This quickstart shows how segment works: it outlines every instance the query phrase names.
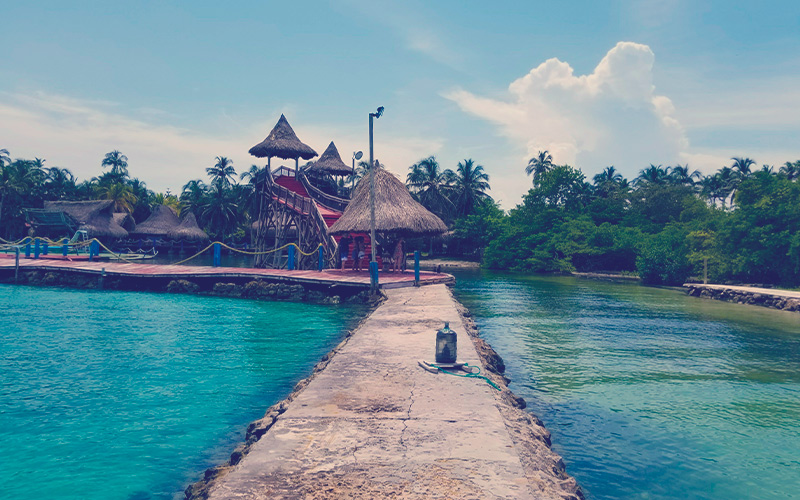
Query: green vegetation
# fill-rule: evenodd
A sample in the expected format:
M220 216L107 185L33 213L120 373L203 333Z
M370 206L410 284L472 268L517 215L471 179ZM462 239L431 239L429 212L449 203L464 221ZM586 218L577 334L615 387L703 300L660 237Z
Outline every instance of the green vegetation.
M754 171L754 159L733 157L732 164L706 177L686 166L649 165L630 183L610 165L589 182L579 168L554 164L551 155L545 150L530 160L525 170L532 177L533 186L516 207L504 214L485 194L489 184L481 187L480 203L456 209L454 172L447 170L440 172L433 156L425 159L411 167L407 183L422 203L449 222L453 230L447 253L480 258L486 267L527 272L637 272L644 282L652 284L679 284L692 277L701 278L707 263L709 280L716 282L762 283L796 287L800 282L800 161L786 163L777 171L769 165Z
M68 169L45 166L45 161L38 158L31 160L20 159L12 160L7 149L0 149L0 237L16 239L26 234L26 230L23 208L41 208L46 200L82 200L103 199L115 201L115 211L132 213L136 221L143 222L157 205L171 206L179 213L184 210L193 211L201 227L213 238L243 238L251 221L248 210L253 197L253 181L260 168L254 165L240 177L248 183L237 183L236 173L231 161L225 157L217 157L214 165L205 169L209 179L208 185L199 179L188 181L179 197L170 193L155 193L147 188L144 182L130 176L128 169L128 158L118 150L107 153L100 163L104 170L103 174L80 183Z

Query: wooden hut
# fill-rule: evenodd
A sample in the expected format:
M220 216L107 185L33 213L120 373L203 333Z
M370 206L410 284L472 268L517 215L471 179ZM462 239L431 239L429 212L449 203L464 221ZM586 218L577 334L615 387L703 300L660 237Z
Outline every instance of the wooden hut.
M401 180L382 168L377 168L375 172L375 231L384 235L391 234L402 237L427 236L437 236L447 232L447 227L443 221L414 200ZM330 229L331 234L370 233L370 200L369 175L362 178L357 185L351 201L340 218Z
M195 215L191 212L187 212L183 217L179 225L167 233L167 238L174 240L178 240L190 242L204 243L209 241L209 237L198 225Z
M308 160L318 155L310 146L301 142L288 122L282 113L277 123L267 137L260 143L250 148L249 153L254 156L260 158L268 157L268 169L270 166L270 161L271 157L278 157L284 159L295 159L297 169L299 166L299 157Z
M306 168L312 172L337 176L342 176L351 175L352 171L352 167L344 164L336 147L332 140L319 159L309 164Z
M131 234L138 237L166 238L169 232L178 228L181 222L175 210L165 205L158 205L153 211L149 217L143 222L137 225L135 229Z
M132 215L126 212L113 212L113 218L116 223L130 233L135 230L135 223L134 219Z
M66 214L69 218L75 221L78 230L85 230L90 238L97 238L106 240L124 238L128 237L128 232L115 221L113 215L114 202L110 200L92 200L90 201L45 201L43 212L60 213ZM63 236L63 233L56 236Z

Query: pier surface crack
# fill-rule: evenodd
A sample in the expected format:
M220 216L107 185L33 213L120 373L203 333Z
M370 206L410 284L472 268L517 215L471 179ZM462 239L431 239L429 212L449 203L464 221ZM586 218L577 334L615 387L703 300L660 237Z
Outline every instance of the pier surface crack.
M411 388L410 395L410 401L406 416L401 419L403 423L403 429L402 429L399 441L404 451L404 457L407 451L407 446L405 442L404 436L408 426L407 422L411 419L411 412L414 402L414 391L416 384L414 383Z

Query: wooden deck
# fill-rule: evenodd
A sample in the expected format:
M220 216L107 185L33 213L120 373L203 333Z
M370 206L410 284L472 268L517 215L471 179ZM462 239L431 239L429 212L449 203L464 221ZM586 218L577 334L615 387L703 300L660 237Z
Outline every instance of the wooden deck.
M145 278L191 279L196 278L219 278L220 282L227 278L249 278L286 283L330 285L344 285L368 289L370 282L369 272L326 269L321 272L314 270L283 270L230 267L221 267L112 262L89 262L85 260L32 259L20 258L20 271L55 271L74 272L99 276L104 270L106 276ZM379 287L387 289L414 286L414 274L412 270L404 273L379 273ZM455 278L450 274L420 271L420 285L455 283ZM0 270L13 270L15 266L14 255L0 255Z

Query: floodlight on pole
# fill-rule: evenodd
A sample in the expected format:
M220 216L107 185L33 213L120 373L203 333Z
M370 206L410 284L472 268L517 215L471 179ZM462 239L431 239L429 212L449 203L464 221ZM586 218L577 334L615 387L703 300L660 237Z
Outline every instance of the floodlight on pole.
M369 171L370 179L370 229L371 251L370 274L371 292L376 294L378 285L377 278L376 244L375 239L375 169L375 165L373 141L373 118L377 119L381 117L384 111L384 107L380 105L375 113L369 113L369 143L370 165Z

